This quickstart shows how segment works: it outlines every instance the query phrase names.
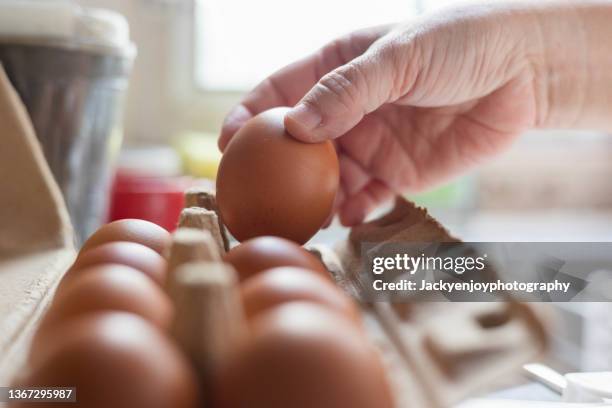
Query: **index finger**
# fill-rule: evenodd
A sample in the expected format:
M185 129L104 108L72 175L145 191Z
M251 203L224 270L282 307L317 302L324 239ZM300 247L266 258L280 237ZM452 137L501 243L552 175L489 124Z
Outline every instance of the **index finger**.
M263 81L244 97L241 103L232 109L225 119L218 143L219 148L223 151L235 133L247 120L261 112L279 106L293 106L315 85L322 76L336 68L347 63L367 50L372 43L390 30L390 25L385 25L359 30L344 36L330 43L318 51L279 70Z

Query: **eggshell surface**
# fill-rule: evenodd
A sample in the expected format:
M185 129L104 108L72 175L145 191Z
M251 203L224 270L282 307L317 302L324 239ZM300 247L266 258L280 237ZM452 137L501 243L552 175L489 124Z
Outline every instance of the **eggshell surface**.
M274 108L253 117L236 133L224 151L217 176L216 197L222 220L234 237L240 241L259 236L270 235L282 237L301 244L309 240L322 226L330 214L339 183L339 170L338 159L333 144L328 141L321 143L303 143L293 138L286 132L283 121L288 108Z
M77 403L21 403L18 407L65 407L70 406L94 408L125 408L146 407L169 408L195 408L201 406L196 376L189 363L172 342L154 327L135 315L120 313L103 313L75 319L66 323L48 339L28 374L17 385L23 387L76 387Z
M138 271L123 265L108 265L94 266L81 272L80 276L76 277L65 285L62 291L58 293L44 319L39 333L51 328L61 320L68 319L78 315L104 310L129 312L140 316L151 322L158 327L165 328L169 327L173 314L173 308L169 297L149 278Z
M163 285L165 281L167 262L162 256L152 249L141 244L130 242L120 241L102 244L82 252L65 275L61 284L62 286L80 274L82 270L96 265L107 264L117 264L127 266L139 271L150 278L158 284Z
M253 323L252 338L247 341L228 358L217 374L214 391L217 406L228 408L287 408L310 408L315 407L338 408L393 408L393 401L379 355L354 326L322 306L302 303L291 303L274 309L257 317Z
M318 258L293 242L288 240L276 237L257 237L249 240L233 248L225 254L224 261L231 264L236 270L241 281L246 279L262 271L276 267L287 266L299 267L315 271L326 277L330 277L329 273L324 265L320 262Z
M89 249L105 243L117 241L125 241L138 243L148 247L163 255L164 251L169 247L170 239L170 233L163 228L151 222L137 219L125 219L112 222L103 226L88 238L81 249L81 254Z
M296 301L312 302L328 308L357 323L361 320L356 306L352 300L331 282L312 271L293 267L281 267L267 270L245 281L240 288L245 312L247 319L252 319L265 311L286 303Z

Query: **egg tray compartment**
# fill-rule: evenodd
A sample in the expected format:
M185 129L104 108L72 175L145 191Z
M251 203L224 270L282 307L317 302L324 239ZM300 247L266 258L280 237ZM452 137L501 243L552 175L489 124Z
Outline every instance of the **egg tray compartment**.
M450 406L492 385L500 378L518 373L522 365L537 358L546 348L548 339L544 310L529 304L517 302L510 297L497 302L450 302L446 299L416 298L406 303L372 302L360 300L365 283L361 278L361 244L365 242L403 242L433 242L456 243L462 242L454 237L425 210L402 198L398 198L393 209L382 217L352 229L347 240L331 248L314 244L309 248L324 262L339 285L359 301L371 339L382 352L399 407L445 407ZM486 271L488 279L496 279L496 273L490 266Z
M510 298L494 303L456 303L433 301L404 303L366 302L359 297L365 283L360 278L361 261L359 252L362 242L434 242L461 243L423 209L404 199L398 197L395 207L387 214L378 219L352 229L347 240L337 244L335 248L317 244L307 246L325 265L338 286L353 297L360 306L365 327L369 337L381 353L398 407L448 407L478 392L499 378L519 371L522 365L538 357L547 345L547 332L540 316L541 311L529 305L517 302ZM216 208L214 193L194 190L187 193L187 205L203 206L212 220L206 223L212 227L211 235L219 237L214 212ZM222 238L216 238L219 247L226 241L225 228L219 223ZM496 279L495 271L488 267L486 279Z

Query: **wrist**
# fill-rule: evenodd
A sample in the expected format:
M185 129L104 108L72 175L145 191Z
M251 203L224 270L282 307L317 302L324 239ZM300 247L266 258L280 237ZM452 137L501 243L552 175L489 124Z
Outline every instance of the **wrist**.
M548 128L594 129L608 131L612 131L612 58L607 39L612 38L612 3L603 1L584 1L571 4L566 2L542 4L534 11L535 29L531 34L535 38L530 44L530 57L534 73L534 88L538 110L537 127Z

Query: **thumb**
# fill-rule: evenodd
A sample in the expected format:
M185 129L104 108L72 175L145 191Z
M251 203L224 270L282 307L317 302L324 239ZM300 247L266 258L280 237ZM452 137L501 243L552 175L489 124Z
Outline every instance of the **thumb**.
M390 54L394 50L384 49L373 50L370 48L366 53L323 76L318 82L285 116L285 127L290 134L297 139L306 142L318 142L339 137L355 126L364 116L390 101L397 91L392 88L397 83L397 60Z

